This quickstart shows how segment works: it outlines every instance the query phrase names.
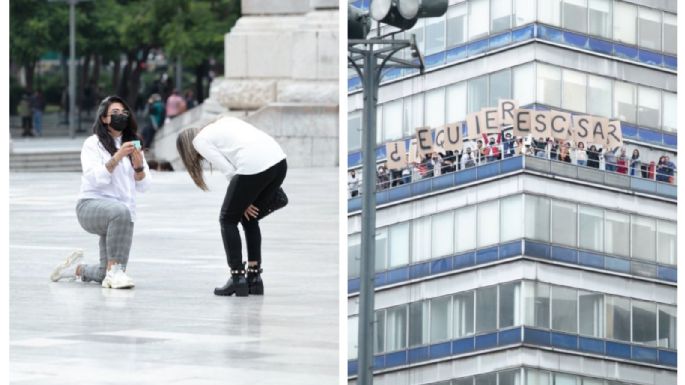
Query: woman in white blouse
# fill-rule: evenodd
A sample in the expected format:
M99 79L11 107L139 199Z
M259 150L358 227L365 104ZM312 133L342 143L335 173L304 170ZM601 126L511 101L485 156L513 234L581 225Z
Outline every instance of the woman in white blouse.
M99 106L93 129L94 134L85 140L81 153L81 160L83 172L80 192L76 209L78 221L86 231L99 235L100 261L99 265L90 265L78 264L83 254L80 250L73 253L61 264L56 267L51 276L52 281L57 281L63 278L80 278L83 282L93 281L101 283L102 287L116 289L131 288L135 285L126 272L136 215L136 192L144 192L150 187L150 172L140 147L140 138L137 133L137 124L132 112L123 99L116 96L111 96L104 99Z
M229 183L220 214L221 235L231 275L226 284L214 290L215 295L228 296L232 295L243 296L250 294L263 294L263 283L261 277L261 234L259 226L260 211L265 212L267 203L272 199L283 182L287 171L286 155L276 141L271 137L248 123L236 118L224 116L201 128L190 128L181 132L177 139L177 148L181 159L195 184L202 190L207 190L203 175L202 163L206 161L225 175ZM238 228L238 223L242 224L247 245L248 259L247 272L244 266L241 241Z

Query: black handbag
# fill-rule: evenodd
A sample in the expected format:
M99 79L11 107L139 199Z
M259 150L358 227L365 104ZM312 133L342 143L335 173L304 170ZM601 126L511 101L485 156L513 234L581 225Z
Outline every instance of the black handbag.
M287 196L283 189L280 186L273 195L273 196L264 206L259 212L257 219L261 219L272 213L277 210L281 209L287 205L289 201Z

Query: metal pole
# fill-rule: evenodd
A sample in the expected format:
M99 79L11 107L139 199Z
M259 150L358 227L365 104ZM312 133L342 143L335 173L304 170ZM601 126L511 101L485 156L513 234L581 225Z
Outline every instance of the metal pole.
M76 75L75 30L75 6L78 0L69 0L69 28L70 32L69 41L70 48L69 71L68 75L69 91L69 119L68 124L69 136L74 139L75 135L76 113Z
M370 385L374 382L372 368L373 364L374 330L374 290L375 256L375 228L376 206L375 197L376 175L375 163L376 159L375 149L376 145L376 107L378 87L376 77L376 61L373 44L369 44L364 59L364 85L363 89L364 99L364 112L362 136L363 159L361 251L359 319L358 352L358 360L359 366L358 385Z

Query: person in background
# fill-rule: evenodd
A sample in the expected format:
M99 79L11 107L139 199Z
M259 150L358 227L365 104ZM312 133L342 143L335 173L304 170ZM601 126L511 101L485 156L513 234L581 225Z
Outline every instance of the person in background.
M45 101L41 91L37 89L31 98L30 102L30 106L32 111L33 119L33 128L38 137L42 136L42 120L43 114L45 107Z
M626 174L628 173L629 164L625 148L621 148L619 157L617 158L616 165L616 171L617 173Z
M355 170L351 170L348 174L348 188L351 197L355 197L359 195L359 192L360 180L357 176Z
M513 138L511 133L507 132L505 135L505 139L503 142L503 158L507 158L512 157L516 155L515 144L516 146L516 140Z
M578 142L577 146L575 150L575 156L577 165L582 166L587 166L588 156L586 151L584 142Z
M456 171L455 164L456 164L456 160L457 158L453 150L448 150L443 157L443 164L442 168L441 173L444 174Z
M463 170L467 168L475 167L477 163L476 159L472 153L472 151L470 147L466 147L465 152L462 156L461 163L461 169Z
M485 149L483 145L483 141L479 139L476 143L476 148L474 152L474 155L476 160L476 164L480 165L481 164L485 164L486 160Z
M433 171L433 176L438 176L442 175L443 160L441 156L437 153L433 152L431 156L431 160Z
M149 97L146 107L146 124L143 133L144 148L151 148L156 133L162 126L164 122L164 108L161 96L155 92Z
M488 146L485 148L484 152L486 156L486 160L488 163L491 162L498 160L501 156L500 149L499 151L499 146L495 143L495 138L490 137L492 138L489 138Z
M641 171L642 169L642 163L640 157L640 153L638 149L634 149L630 160L630 175L632 176L636 176L641 177L642 175Z
M185 91L184 97L186 106L186 110L189 110L193 108L197 105L197 100L195 99L193 91L189 89Z
M380 165L379 167L378 165L377 176L377 182L376 191L380 191L388 189L390 184L390 177L388 172L385 166L384 165Z
M591 145L587 152L587 166L592 168L599 169L599 159L602 149L598 149L594 144L592 145Z
M171 95L167 98L166 103L166 109L165 111L167 119L171 119L177 116L186 111L186 103L184 99L179 95L178 90L174 89Z
M566 142L562 144L560 144L559 159L560 161L568 163L571 163L570 148L570 142Z
M22 120L22 137L26 137L28 136L33 137L34 135L32 129L32 113L30 105L30 95L24 94L21 99L17 107L17 111L20 116Z
M411 163L408 163L407 167L403 169L401 174L402 176L402 180L404 184L408 184L411 183L412 175L412 169L413 167ZM407 157L408 159L408 155L407 153Z
M541 137L537 140L533 139L533 143L532 147L536 157L545 158L546 156L546 149L547 141L543 138Z
M394 187L403 184L402 174L402 170L398 169L391 169L393 170L389 170L390 174L390 179L391 187Z
M607 149L604 154L605 166L605 170L608 171L615 172L617 168L617 161L616 152L618 149L618 147L612 150L607 148Z

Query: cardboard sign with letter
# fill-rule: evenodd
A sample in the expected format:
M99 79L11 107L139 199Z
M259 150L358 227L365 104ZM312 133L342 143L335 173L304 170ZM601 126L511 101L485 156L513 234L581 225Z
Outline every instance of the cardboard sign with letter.
M551 111L549 115L550 117L550 124L551 136L556 139L567 141L572 140L571 130L572 128L572 118L570 113L563 112L559 111Z
M394 142L386 143L387 164L386 164L388 169L395 170L402 169L407 167L407 159L405 146L404 141L398 141Z
M607 142L608 148L612 149L623 145L622 131L621 127L621 123L618 119L614 121L609 121L608 125Z
M519 105L516 100L504 100L500 99L498 107L498 115L501 125L513 125L515 120L514 117L514 112L518 109Z
M594 117L587 115L574 115L573 118L573 140L576 146L578 143L583 142L586 147L589 147L589 143L592 142L592 138L591 127L594 121Z
M550 113L545 111L533 111L531 114L532 119L531 122L533 138L548 138L551 136L550 119Z
M513 114L514 116L512 135L517 136L524 137L531 134L531 125L532 113L534 111L527 109L516 109Z
M463 149L462 124L458 123L451 123L440 128L439 131L436 131L436 143L438 140L438 133L442 130L444 140L442 145L442 149L446 151L459 151Z
M485 133L484 120L485 120L483 111L472 113L467 115L467 119L468 137L470 139L476 139L481 138L482 134Z
M500 120L498 114L498 108L485 108L481 111L484 118L483 123L484 121L484 128L486 134L498 134L500 131Z
M433 145L432 130L428 127L420 127L422 128L417 128L416 133L418 151L419 155L423 156L424 155L433 152Z

